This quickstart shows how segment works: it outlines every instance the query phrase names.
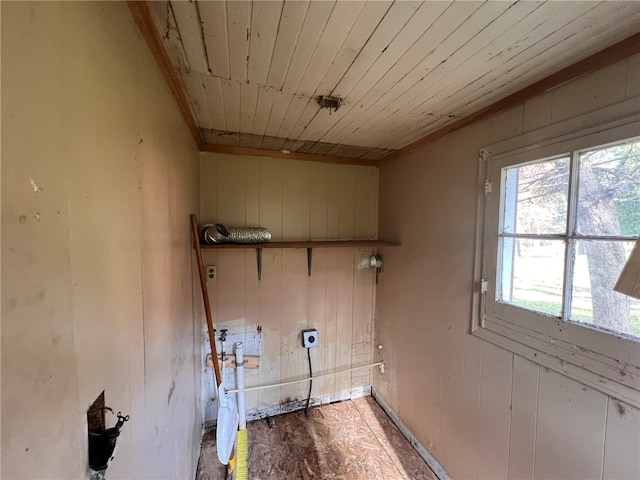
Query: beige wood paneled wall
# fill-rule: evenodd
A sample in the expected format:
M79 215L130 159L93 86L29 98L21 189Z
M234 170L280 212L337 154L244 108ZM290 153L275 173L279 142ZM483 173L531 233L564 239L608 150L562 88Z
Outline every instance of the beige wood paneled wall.
M375 378L374 387L449 474L455 479L600 479L640 479L640 412L627 404L468 334L470 327L476 209L478 148L628 99L637 99L640 113L640 56L635 56L570 83L446 137L380 170L380 236L402 242L402 248L385 249L385 271L378 286L375 341L386 345L381 357L388 361L388 374Z
M188 214L198 209L198 151L165 83L124 2L2 2L2 331L1 478L88 478L86 409L103 389L109 406L131 416L120 437L117 454L106 475L110 478L194 478L201 432L199 312L194 315L191 249Z
M218 265L218 280L209 286L216 328L228 328L230 334L261 330L264 336L261 368L247 372L246 384L250 386L274 383L307 376L308 368L305 348L301 347L300 331L313 326L319 330L320 347L311 351L314 373L323 373L369 363L372 355L374 292L374 270L362 268L361 263L373 253L372 248L348 248L314 249L312 275L308 278L306 249L263 249L262 281L257 279L255 250L207 250L204 263ZM232 226L257 226L269 228L273 240L377 239L378 172L377 168L218 154L201 155L201 222L214 222ZM320 402L345 398L371 384L370 372L361 371L314 382L313 397ZM306 398L307 383L250 394L247 399L247 410L263 409ZM205 385L205 405L211 394L210 383Z

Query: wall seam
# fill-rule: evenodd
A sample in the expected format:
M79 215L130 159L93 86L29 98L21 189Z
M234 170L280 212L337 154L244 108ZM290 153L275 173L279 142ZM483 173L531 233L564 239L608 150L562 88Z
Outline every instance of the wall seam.
M512 431L513 423L512 425L513 409L513 398L514 382L515 360L515 354L511 353L512 364L511 375L511 390L510 395L509 418L509 425L508 444L507 467L507 477L510 478L509 471L510 473L511 455L511 441Z
M606 446L606 435L608 426L609 410L609 405L611 400L611 396L606 396L605 411L605 417L603 433L603 443L602 452L601 469L600 478L603 479L604 477Z
M145 387L142 393L144 398L142 403L144 414L144 433L145 445L148 441L148 426L147 403L148 399L147 364L146 320L145 307L145 300L144 263L142 233L141 233L139 246L140 250L140 287L141 317L143 369L142 375ZM140 143L136 141L134 145L135 157L138 163L140 179L139 200L140 218L140 232L144 231L144 216L143 209L145 184L144 183L144 163L141 158L140 153ZM140 115L140 86L138 85L136 92L136 107L138 118ZM145 454L144 471L146 475L149 473L149 465L147 456ZM129 380L129 386L131 390L131 383ZM132 398L130 389L130 400Z
M484 341L481 342L480 349L480 370L479 374L480 380L478 388L478 401L477 412L476 429L477 433L476 444L476 468L475 477L478 478L479 454L480 436L480 432L479 428L480 424L480 417L482 402L482 397L481 393L482 389L482 381L484 350Z
M532 477L535 478L536 453L537 441L538 420L540 392L540 375L541 369L540 365L537 365L537 371L536 394L536 406L535 410L534 433L533 459L532 473Z
M460 447L458 450L458 463L459 467L458 471L462 474L463 465L462 464L462 457L463 443L462 434L464 431L465 421L464 423L465 404L466 384L465 380L467 371L466 359L467 353L467 343L470 335L465 333L464 342L463 354L462 363L462 375L461 404L461 420L460 424L461 440Z

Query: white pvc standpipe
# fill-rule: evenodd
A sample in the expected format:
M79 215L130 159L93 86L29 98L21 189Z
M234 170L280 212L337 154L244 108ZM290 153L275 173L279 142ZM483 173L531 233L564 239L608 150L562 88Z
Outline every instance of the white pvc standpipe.
M234 349L236 364L236 377L237 389L242 390L245 388L244 377L244 363L243 342L236 342L234 345ZM239 430L246 430L246 416L245 395L244 391L238 391L237 394L237 400L239 420Z

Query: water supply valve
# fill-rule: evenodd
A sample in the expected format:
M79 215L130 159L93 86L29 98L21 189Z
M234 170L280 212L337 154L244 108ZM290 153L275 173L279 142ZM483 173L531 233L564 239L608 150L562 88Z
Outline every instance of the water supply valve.
M226 341L228 329L222 329L220 330L221 334L220 336L221 344L221 359L223 362L227 360L226 353Z

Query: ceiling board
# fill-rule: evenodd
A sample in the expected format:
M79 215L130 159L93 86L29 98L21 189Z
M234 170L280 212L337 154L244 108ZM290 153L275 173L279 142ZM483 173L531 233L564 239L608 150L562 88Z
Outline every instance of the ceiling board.
M179 72L187 72L191 71L180 37L174 13L172 8L170 2L165 2L133 3L129 2L130 9L134 9L140 17L145 16L147 12L144 7L148 6L150 12L150 17L145 17L145 21L149 21L154 24L157 32L155 41L164 45L167 54L171 60L172 66Z
M171 5L184 50L186 53L190 70L202 73L209 73L209 68L200 18L198 4L194 2L176 1L172 1Z
M537 2L519 2L513 5L506 4L507 8L491 22L479 31L471 40L461 45L453 45L449 42L443 42L415 68L399 82L396 86L385 93L357 118L355 127L360 129L358 137L375 142L379 136L378 132L372 139L369 125L383 119L380 132L391 130L397 121L407 117L415 104L416 98L440 82L451 78L452 73L457 69L468 67L469 63L475 61L480 56L484 46L490 44L498 35L504 35L508 30L515 31L513 26L520 18L530 18L535 22L533 13L543 5ZM516 37L506 42L514 42L523 35L521 31ZM424 116L434 116L431 112L424 111ZM474 22L464 22L468 26Z
M240 102L241 106L240 117L240 131L247 134L253 130L259 89L257 85L249 83L241 83Z
M544 24L539 24L525 36L537 41L534 45L524 48L512 48L508 51L496 50L499 45L491 45L488 51L493 53L493 59L489 58L483 63L491 68L486 74L470 82L457 80L442 83L440 92L423 101L428 92L406 104L414 109L407 114L402 109L395 113L396 123L388 117L382 122L387 125L381 130L368 130L369 138L358 138L354 134L351 139L357 144L376 145L379 138L393 136L395 143L383 145L396 147L401 146L485 106L495 101L495 91L500 91L506 96L522 88L522 77L526 76L529 81L534 82L548 75L549 70L556 71L574 62L574 58L567 58L562 53L563 49L570 48L578 54L602 43L602 36L595 34L588 39L576 34L569 36L571 31L589 29L596 18L600 22L605 37L616 41L625 38L625 33L619 34L611 33L615 25L622 21L637 8L629 3L622 6L619 2L613 12L609 5L584 2L580 6L585 8L584 14L577 18L572 18L559 12ZM446 104L450 109L439 115L433 113L439 104ZM459 79L463 74L453 75L449 78ZM555 30L553 34L544 34L551 29ZM466 62L465 69L474 64ZM547 15L554 14L552 10L547 10Z
M281 90L284 83L289 65L295 49L310 5L309 1L284 2L281 15L281 19L278 30L275 44L271 58L267 80L266 84Z
M276 97L277 91L276 89L267 87L260 87L259 91L253 127L253 129L250 133L258 135L264 135L268 124L270 113Z
M224 108L226 129L231 132L240 132L240 122L241 84L232 80L221 79L222 93L222 99Z
M248 73L248 83L255 85L266 85L273 52L276 39L281 22L284 2L258 2L254 5L251 18L250 39Z
M217 131L217 135L205 134L206 142L260 149L286 149L290 146L329 155L376 158L386 150L397 150L481 110L562 69L640 31L640 2L513 2L452 1L448 2L392 1L297 1L287 0L241 1L150 2L147 6L146 37L152 24L156 32L155 43L163 43L165 54L154 53L167 77L173 77L173 89L182 88L181 109L202 132ZM335 112L320 108L315 97L330 94L343 97L343 105ZM139 5L131 11L140 16L143 9Z
M249 50L250 26L251 13L253 2L235 1L226 2L227 24L228 47L230 70L230 78L232 81L243 82L247 81L247 70ZM213 48L219 48L217 45Z
M535 40L534 44L505 51L500 49L497 53L489 51L490 56L486 63L492 68L486 73L471 82L464 82L455 81L447 84L441 90L424 101L419 97L413 103L411 112L421 118L417 126L428 125L433 122L421 115L419 109L427 104L434 104L438 102L447 102L451 111L463 109L459 116L466 114L465 108L479 102L491 102L486 96L492 97L492 91L499 90L507 94L521 88L520 78L525 74L535 82L547 75L549 70L556 71L563 66L572 63L574 59L563 56L561 51L570 47L574 52L581 49L581 44L589 43L591 39L586 39L581 35L569 35L570 30L588 30L594 19L598 19L603 27L611 28L611 17L616 23L624 14L619 8L612 13L608 5L585 2L580 5L585 8L585 13L576 18L561 12L546 11L551 15L547 22L537 26L526 35ZM606 31L608 37L612 36L612 32ZM548 34L548 30L553 30L553 34ZM420 129L414 135L420 135Z
M197 123L200 128L213 128L211 119L211 115L206 98L201 76L198 73L191 72L182 74L182 79L184 83L186 95L189 97L191 106Z
M334 89L333 94L346 99L345 105L331 115L326 112L320 112L325 115L317 115L300 137L307 139L316 139L326 137L336 126L356 107L363 108L358 103L370 89L376 85L402 57L408 49L426 33L426 29L451 5L446 2L425 2L420 5L416 13L403 25L398 25L397 34L391 38L388 44L378 47L381 53L362 76L352 85L342 80ZM477 8L476 2L465 2L457 4L463 8ZM361 72L356 71L356 76Z
M638 19L637 9L631 2L613 11L601 4L591 9L583 15L567 24L528 49L528 52L512 57L508 63L501 64L488 74L453 91L453 87L430 99L428 103L447 102L452 112L457 112L456 118L460 118L495 102L494 91L501 91L504 97L521 89L525 76L529 85L548 76L549 69L555 72L574 63L575 58L566 58L561 52L566 48L571 48L577 58L585 58L584 52L592 52L594 47L601 44L606 40L617 42L627 37L626 32L615 32L615 26L634 13ZM425 135L452 121L449 117L442 121L434 121L423 116L418 112L414 118L415 130L408 135L401 135L396 142L396 146L402 146ZM594 32L590 38L586 39L581 35L573 34L568 38L564 28L570 24L572 29L589 30L589 26L595 18L605 27L600 33ZM399 125L388 134L401 133L403 125Z
M442 11L433 12L437 17L421 36L397 61L380 79L358 102L358 108L354 108L339 122L326 132L325 137L333 142L339 143L362 125L360 119L367 108L372 109L374 118L385 106L383 101L385 94L396 91L401 92L405 90L425 72L448 60L448 54L475 37L478 33L511 6L508 2L489 2L479 5L475 2L454 2ZM433 3L438 6L446 5L439 2Z
M321 36L317 42L299 84L294 90L298 94L309 97L315 94L319 82L323 79L338 53L365 5L365 2L349 1L351 2L338 2L332 11Z
M211 128L222 130L227 130L224 107L221 78L212 76L200 76L204 91L205 98L210 115L211 123ZM201 125L199 125L203 128L208 128ZM200 74L194 73L195 76Z
M265 135L272 136L276 136L284 119L284 117L295 95L281 92L277 92L269 117L266 130L265 131Z
M334 2L322 2L312 1L309 7L299 36L296 42L294 51L290 61L287 67L284 83L280 87L283 93L293 94L298 92L298 87L306 69L313 56L314 52L336 3Z
M202 32L204 36L204 42L207 54L208 66L212 75L222 78L230 78L230 71L228 37L226 22L227 15L226 10L226 2L212 1L199 3L198 8L202 25Z
M383 158L378 164L382 165L391 162L451 133L512 106L534 97L544 92L564 84L569 81L598 70L636 54L640 53L640 32L578 62L567 67L547 77L477 111L459 119L448 125L444 126L421 138L394 151Z
M433 124L450 122L463 113L433 113L432 105L436 105L438 100L434 98L435 93L454 86L456 78L464 74L464 70L485 65L485 69L494 70L498 65L491 61L511 52L515 55L519 51L518 40L523 37L532 35L530 28L539 24L549 15L545 10L553 5L534 2L520 2L508 10L494 22L481 32L481 35L498 29L503 26L509 27L502 35L488 42L469 42L437 68L428 72L422 79L393 100L394 111L386 110L384 113L383 128L375 134L398 132L407 122L417 126L416 122ZM520 14L520 10L531 10L519 21L515 21ZM366 132L360 141L365 142L377 140L366 138ZM503 54L501 45L512 45ZM508 59L504 57L502 61L505 65ZM420 135L416 131L411 134Z
M290 137L302 114L309 104L318 104L312 98L296 95L292 99L287 110L277 133L277 136L286 138Z
M332 60L322 79L318 78L319 83L313 93L324 95L328 95L332 94L334 90L345 74L349 69L352 63L363 56L360 53L370 40L372 33L376 31L377 26L388 13L393 3L392 1L371 1L365 2L364 6L337 53Z

